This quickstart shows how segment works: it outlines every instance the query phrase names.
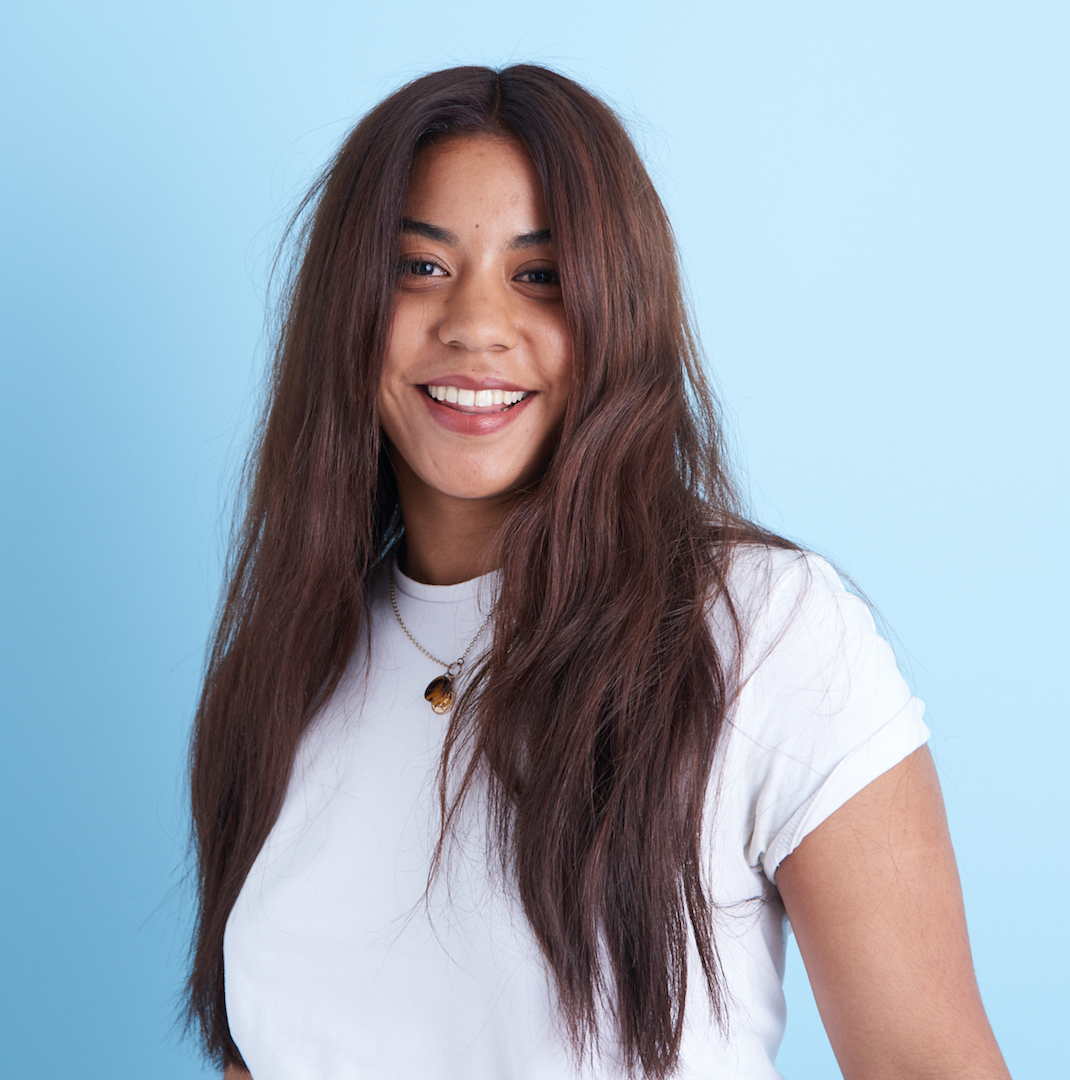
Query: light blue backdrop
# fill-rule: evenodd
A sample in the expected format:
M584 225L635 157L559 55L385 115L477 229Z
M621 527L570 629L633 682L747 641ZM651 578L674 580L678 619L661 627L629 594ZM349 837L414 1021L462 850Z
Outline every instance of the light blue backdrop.
M929 713L960 861L982 993L1017 1080L1059 1073L1068 1000L1064 980L1067 609L1068 187L1068 7L1058 0L720 3L363 4L315 0L62 3L10 5L0 37L2 139L2 389L4 594L2 980L0 1069L5 1075L167 1080L201 1075L194 1055L171 1031L190 917L183 881L183 752L218 581L221 509L249 424L263 351L263 295L269 259L285 215L353 118L408 76L460 62L534 59L578 77L615 102L633 128L676 225L696 312L757 512L765 522L834 556L880 606ZM837 1075L795 955L788 975L794 1005L780 1067L796 1080Z

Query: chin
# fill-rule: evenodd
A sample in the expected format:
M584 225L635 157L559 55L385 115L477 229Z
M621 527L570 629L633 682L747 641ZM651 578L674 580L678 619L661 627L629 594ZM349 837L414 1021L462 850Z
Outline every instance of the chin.
M455 498L468 501L490 500L507 498L528 485L521 481L489 481L481 483L475 482L459 486L445 493Z
M505 498L532 487L545 471L545 466L541 464L534 468L529 463L527 467L514 469L492 469L485 472L466 468L461 475L440 476L429 485L448 497L457 499L474 501Z

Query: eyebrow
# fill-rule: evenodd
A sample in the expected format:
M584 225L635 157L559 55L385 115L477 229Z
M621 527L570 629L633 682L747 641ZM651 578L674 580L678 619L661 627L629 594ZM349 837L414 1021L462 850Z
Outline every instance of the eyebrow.
M416 235L451 246L458 246L459 242L457 236L450 231L426 222L407 218L402 218L402 232ZM543 246L552 243L551 229L544 229L521 234L513 238L509 245L510 250L520 250Z
M402 232L414 234L429 239L452 246L456 246L458 242L457 236L450 231L428 223L406 218L402 218Z
M509 246L511 250L517 250L538 247L552 243L551 230L545 229L522 234L514 238L511 242Z

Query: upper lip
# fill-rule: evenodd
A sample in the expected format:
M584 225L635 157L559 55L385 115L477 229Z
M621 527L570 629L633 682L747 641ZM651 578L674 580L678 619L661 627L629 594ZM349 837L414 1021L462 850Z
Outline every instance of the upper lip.
M445 374L434 376L427 379L420 385L427 386L453 386L459 389L469 389L474 391L499 389L504 391L517 392L531 392L529 388L493 376L477 377L458 374Z

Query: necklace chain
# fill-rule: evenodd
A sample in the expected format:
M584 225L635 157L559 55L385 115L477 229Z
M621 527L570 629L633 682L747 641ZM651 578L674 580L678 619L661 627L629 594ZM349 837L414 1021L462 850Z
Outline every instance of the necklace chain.
M488 615L472 640L459 658L451 664L434 656L416 640L406 626L401 616L396 599L394 568L392 563L390 568L389 581L391 603L398 623L405 634L415 647L421 652L436 663L446 669L447 675L453 678L460 674L465 660L472 649L489 624L493 616L493 611Z

